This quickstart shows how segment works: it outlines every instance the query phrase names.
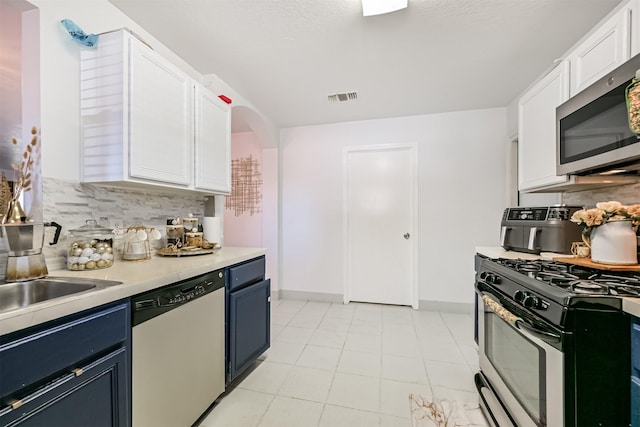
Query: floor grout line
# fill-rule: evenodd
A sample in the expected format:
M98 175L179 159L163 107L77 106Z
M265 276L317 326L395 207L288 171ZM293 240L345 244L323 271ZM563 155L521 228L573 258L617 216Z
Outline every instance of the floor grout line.
M276 313L280 313L278 320L287 319L285 324L273 323L279 330L271 344L286 343L302 347L301 351L291 363L278 360L270 361L268 355L260 362L290 367L273 394L238 387L247 391L271 396L268 404L253 427L261 426L278 396L320 405L316 427L321 425L329 407L338 407L350 410L353 414L364 413L377 415L378 425L383 425L383 418L391 421L410 420L410 415L407 395L407 417L400 417L382 412L385 395L382 384L388 381L389 387L397 387L402 383L407 390L414 386L418 389L423 388L434 396L435 392L433 380L427 365L428 360L423 350L424 340L424 330L428 329L430 315L425 316L410 308L405 309L395 306L388 307L363 303L354 303L354 308L347 314L342 310L334 307L345 307L340 303L316 304L312 301L297 302L293 300L280 300L277 305L272 305L272 317ZM377 412L352 407L353 403L329 403L338 374L370 379L377 378ZM326 394L318 401L280 394L294 373L304 369L321 370L331 374ZM466 318L445 315L441 312L431 312L437 320L436 333L441 324L448 337L442 344L452 340L456 351L460 353L461 363L453 363L436 360L430 362L463 366L467 371L474 372L468 358L468 349L463 352L461 345L470 346L474 339L466 340L464 332ZM387 360L395 358L419 359L426 376L426 384L399 379L393 379L393 376L408 378L400 371L393 370L389 372L392 378L386 378L384 373L385 355ZM345 365L346 372L338 371L346 352L355 353L361 352L377 356L379 375L368 375L349 372L349 365ZM304 333L297 335L295 331L288 337L293 340L299 339L305 343L278 341L277 337L288 327L292 328L309 329L311 334ZM401 354L402 350L394 353L392 348L388 348L390 342L393 347L394 335L405 331L407 335L407 342L396 341L406 346L407 354ZM368 321L373 324L371 331L380 330L370 339L379 339L374 351L367 350L366 335L360 331L365 330ZM473 392L465 389L439 385L440 393L447 394L442 390L450 390L454 395L465 396L457 393L467 393L466 400ZM304 352L314 352L314 347L326 349L325 355L315 358ZM337 359L330 369L317 367L324 364L337 353ZM296 326L295 318L306 320L314 327ZM334 346L330 338L340 339L340 346ZM309 366L298 365L304 355ZM468 327L473 329L473 322L469 315ZM353 340L356 333L363 342ZM318 323L311 321L314 317L319 319ZM289 392L298 393L293 389L289 388ZM265 373L268 367L273 365L265 365ZM314 337L320 337L313 343ZM305 392L301 395L310 396ZM345 329L340 328L344 323ZM438 342L432 344L438 346Z

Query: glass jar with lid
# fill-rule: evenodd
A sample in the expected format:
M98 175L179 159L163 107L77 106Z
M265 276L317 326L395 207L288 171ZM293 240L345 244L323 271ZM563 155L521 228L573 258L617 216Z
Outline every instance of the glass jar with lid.
M113 245L114 237L113 230L99 224L94 220L87 220L83 226L70 230L70 234L67 252L67 268L70 270L79 271L106 268L112 266L114 261Z

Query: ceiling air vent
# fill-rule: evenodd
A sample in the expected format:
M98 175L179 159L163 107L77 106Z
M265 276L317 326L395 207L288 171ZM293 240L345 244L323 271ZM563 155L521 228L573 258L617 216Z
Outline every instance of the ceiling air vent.
M332 94L328 95L328 100L331 102L340 102L353 101L358 99L358 93L355 91L350 91L352 92L348 92Z

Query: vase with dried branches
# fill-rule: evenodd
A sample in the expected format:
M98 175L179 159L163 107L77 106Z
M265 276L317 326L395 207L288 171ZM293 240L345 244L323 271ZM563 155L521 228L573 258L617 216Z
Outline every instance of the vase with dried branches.
M4 198L1 201L6 208L2 217L2 224L19 224L28 222L28 218L21 205L20 200L22 194L32 190L33 174L36 161L35 151L39 143L39 131L34 125L31 130L31 140L26 146L20 160L20 164L11 164L14 171L13 189L9 191L9 199L7 203L4 199L8 195L4 184L6 181L6 175L3 179L3 186L0 190L0 195ZM13 138L11 142L14 146L18 146L17 138Z

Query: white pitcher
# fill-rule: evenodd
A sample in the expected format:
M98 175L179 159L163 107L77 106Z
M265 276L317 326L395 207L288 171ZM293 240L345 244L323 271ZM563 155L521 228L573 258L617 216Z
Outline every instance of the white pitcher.
M633 265L637 264L637 240L630 220L608 222L592 229L590 238L591 250L591 260L597 263L621 265Z

